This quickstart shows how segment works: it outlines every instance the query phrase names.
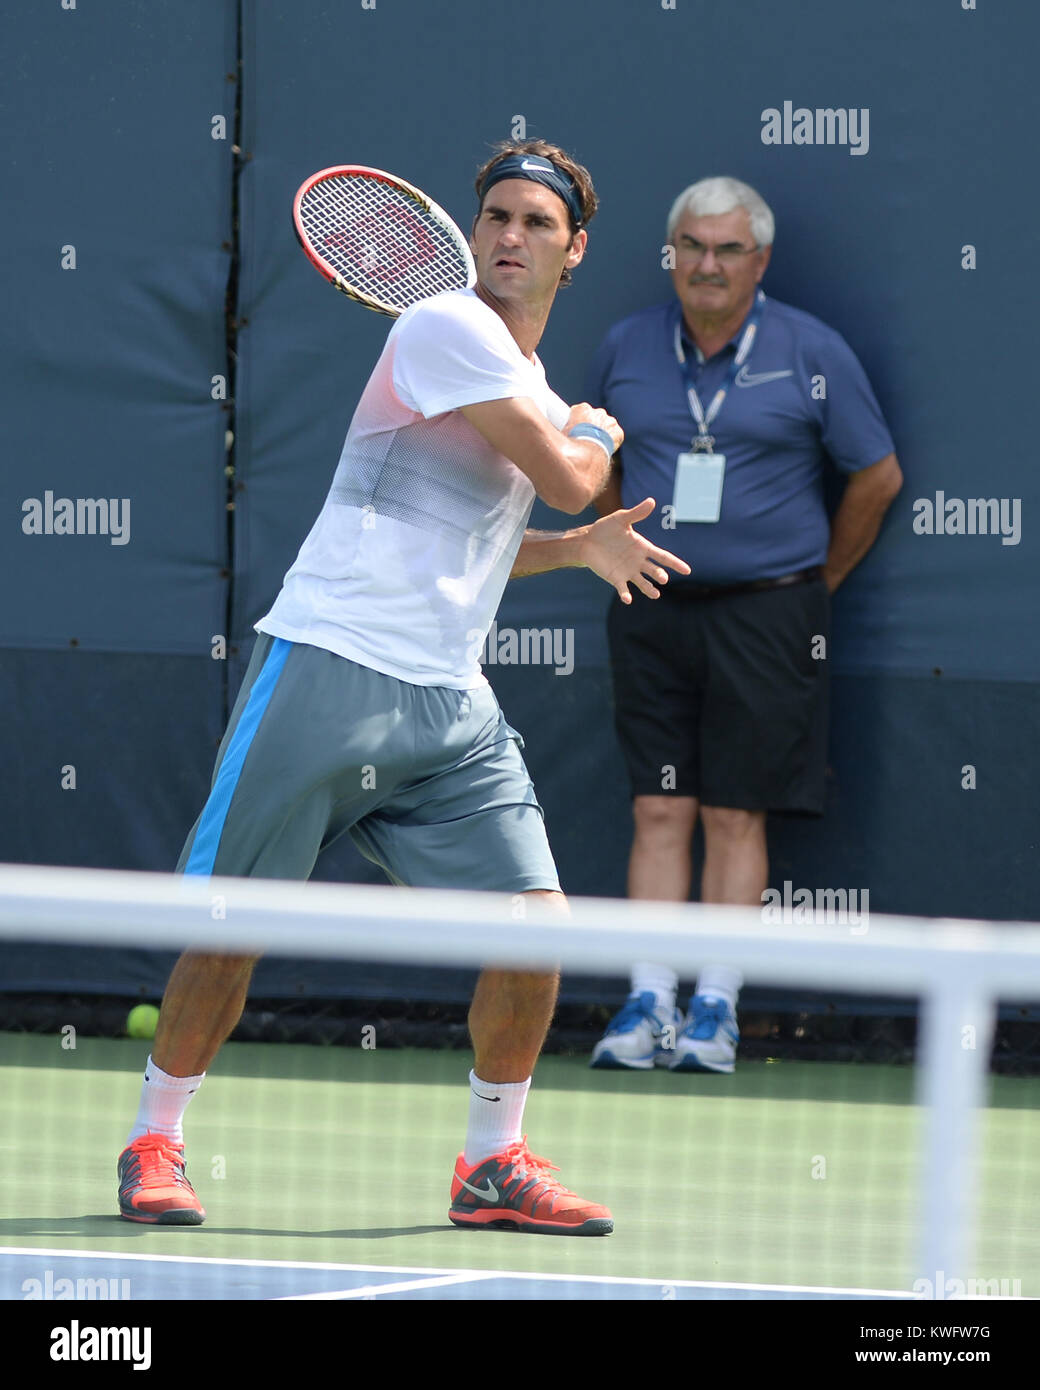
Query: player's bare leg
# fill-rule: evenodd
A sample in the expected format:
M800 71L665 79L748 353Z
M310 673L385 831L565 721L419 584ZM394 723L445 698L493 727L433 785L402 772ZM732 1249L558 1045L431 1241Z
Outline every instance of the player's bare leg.
M475 1053L475 1072L484 1081L495 1083L517 1083L530 1079L550 1024L557 1000L559 973L527 973L488 969L480 975L474 994L469 1015L469 1025ZM538 903L540 908L566 917L570 913L562 892L530 892L522 896Z
M151 1056L155 1064L168 1074L177 1077L196 1076L207 1071L219 1050L241 1018L256 957L196 954L188 952L182 955L173 970L164 995Z
M174 967L164 996L151 1055L146 1066L138 1115L118 1164L120 1214L129 1221L183 1226L200 1224L206 1215L186 1175L182 1128L183 1114L219 1049L240 1019L256 957L214 955L185 952Z
M554 1166L530 1153L522 1132L522 1117L531 1076L555 1009L559 978L557 973L531 973L486 969L479 978L468 1019L475 1050L475 1066L471 1076L470 1116L465 1149L456 1162L449 1219L456 1225L473 1229L505 1227L555 1235L604 1235L614 1229L609 1209L579 1197L554 1179ZM570 914L563 893L538 891L523 896L536 901L539 911L566 916Z

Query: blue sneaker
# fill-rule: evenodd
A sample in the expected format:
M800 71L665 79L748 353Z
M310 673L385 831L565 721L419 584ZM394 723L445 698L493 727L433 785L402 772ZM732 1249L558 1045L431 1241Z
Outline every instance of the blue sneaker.
M711 996L696 995L691 998L689 1014L666 1064L674 1071L701 1071L730 1074L734 1072L739 1033L735 1013L727 1003Z
M682 1023L681 1011L658 1005L653 991L630 995L623 1007L610 1022L603 1037L595 1046L589 1066L599 1069L637 1069L652 1070L655 1064L668 1065L660 1058L672 1055Z

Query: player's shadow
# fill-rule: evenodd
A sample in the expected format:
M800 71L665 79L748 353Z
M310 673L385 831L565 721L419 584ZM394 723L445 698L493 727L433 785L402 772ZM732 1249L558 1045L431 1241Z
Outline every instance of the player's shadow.
M70 1217L27 1217L0 1219L0 1244L4 1244L4 1238L48 1236L60 1239L73 1237L111 1235L118 1231L121 1238L137 1238L156 1233L161 1237L163 1232L180 1233L198 1230L201 1241L208 1235L260 1236L270 1239L374 1239L442 1233L449 1228L447 1224L329 1230L273 1230L256 1227L229 1228L206 1223L202 1227L162 1226L127 1221L117 1215L99 1214L84 1214Z
M267 1238L316 1239L375 1239L443 1233L448 1229L455 1229L445 1224L419 1226L386 1227L333 1230L311 1230L303 1231L279 1230L268 1230L260 1228L240 1228L212 1227L208 1222L205 1228L215 1234L230 1235L261 1236Z

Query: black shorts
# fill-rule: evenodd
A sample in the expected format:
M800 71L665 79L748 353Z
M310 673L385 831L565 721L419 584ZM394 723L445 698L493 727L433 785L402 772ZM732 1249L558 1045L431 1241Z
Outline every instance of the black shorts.
M758 592L704 597L691 595L671 581L656 601L634 592L631 606L615 598L607 620L615 696L616 726L635 795L693 796L708 806L808 814L822 814L827 757L828 681L826 656L814 656L829 639L829 593L822 578Z

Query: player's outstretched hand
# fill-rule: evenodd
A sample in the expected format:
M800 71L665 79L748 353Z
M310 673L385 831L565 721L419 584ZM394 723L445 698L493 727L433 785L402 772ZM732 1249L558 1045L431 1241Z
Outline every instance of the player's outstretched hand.
M629 604L633 601L628 585L635 584L640 591L651 598L658 598L660 592L653 581L662 585L669 579L664 565L679 574L688 575L691 569L683 560L641 537L633 528L633 524L646 519L655 508L655 499L648 498L632 508L618 510L592 524L582 542L581 554L584 564L617 590L622 602Z

